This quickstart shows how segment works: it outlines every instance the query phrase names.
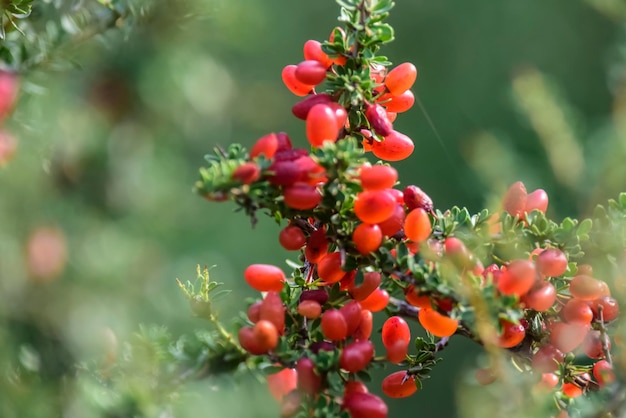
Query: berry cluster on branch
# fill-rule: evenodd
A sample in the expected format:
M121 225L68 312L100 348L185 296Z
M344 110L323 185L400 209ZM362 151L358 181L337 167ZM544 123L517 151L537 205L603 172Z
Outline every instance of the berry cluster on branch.
M195 191L211 201L233 200L255 223L259 211L285 225L277 238L285 249L299 252L299 261L290 264L294 271L288 276L277 266L253 263L244 272L245 281L262 296L248 308L247 319L238 330L238 342L254 364L268 366L270 391L281 403L282 417L349 416L355 418L388 416L385 401L367 390L368 370L391 363L402 369L389 374L382 382L382 393L391 398L409 397L421 387L452 335L459 334L485 346L488 351L505 350L522 372L533 374L545 390L554 390L555 412L564 417L573 398L615 382L611 353L610 324L619 317L619 308L606 282L594 277L592 267L585 262L585 249L596 246L594 237L603 232L588 219L580 222L567 218L559 224L547 218L548 194L541 189L528 193L521 182L513 184L503 197L501 211L492 215L486 210L472 216L466 209L437 210L429 196L414 184L398 189L398 173L388 162L404 160L412 154L415 145L409 137L392 129L396 115L409 109L415 100L411 89L418 75L414 64L404 63L389 69L391 62L377 53L382 45L393 40L393 29L383 21L394 4L388 0L344 0L340 2L342 27L334 28L328 41L308 40L304 45L304 62L282 69L284 86L301 99L292 108L294 116L305 121L306 148L295 148L286 132L271 133L260 138L249 151L236 144L207 156L208 166L201 169ZM381 330L385 353L374 352L373 314L383 311L389 316ZM600 221L623 225L626 199L621 195L616 217L600 216ZM412 339L406 319L418 320L429 337ZM485 384L498 378L497 371L484 369L476 377ZM381 161L370 163L369 153Z

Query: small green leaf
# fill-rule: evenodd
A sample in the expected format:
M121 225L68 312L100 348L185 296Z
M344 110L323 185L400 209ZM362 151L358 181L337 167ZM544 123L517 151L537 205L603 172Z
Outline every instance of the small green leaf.
M580 237L584 237L588 236L588 235L591 230L593 226L593 224L592 220L587 218L580 222L579 226L577 230L577 235Z
M373 31L376 38L379 42L384 43L388 43L394 40L394 29L388 24L381 24L374 26Z

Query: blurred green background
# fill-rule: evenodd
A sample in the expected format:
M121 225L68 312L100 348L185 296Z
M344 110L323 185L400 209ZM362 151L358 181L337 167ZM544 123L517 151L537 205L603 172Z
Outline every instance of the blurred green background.
M0 417L50 417L63 372L74 362L100 359L136 332L140 323L166 324L174 336L208 326L191 316L186 300L177 289L174 278L195 279L195 264L216 265L211 276L235 291L220 306L222 319L235 318L253 292L244 285L242 273L247 265L260 262L283 265L285 258L296 258L277 245L278 225L265 218L255 228L229 203L209 203L190 192L204 155L216 146L237 142L249 145L269 131L287 131L296 145L305 146L304 125L290 114L296 100L281 83L280 72L285 65L302 61L302 44L309 39L325 40L336 23L338 8L333 1L225 0L191 0L158 4L153 17L127 35L111 33L62 51L64 58L81 66L59 72L44 68L25 79L20 103L6 127L20 142L16 158L0 171L0 357L4 366L14 357L43 376L37 388L4 389ZM530 0L526 1L398 0L389 20L396 30L396 41L381 51L394 63L413 61L420 72L414 91L422 104L399 116L394 128L411 136L417 147L412 157L398 165L403 185L416 184L429 193L438 209L465 205L473 211L497 205L498 196L514 181L523 180L530 190L543 187L551 195L549 214L556 218L585 215L593 205L626 190L626 64L625 4L619 0ZM442 354L446 359L412 399L390 402L390 417L462 417L454 402L459 387L472 384L467 374L481 349L456 337ZM193 396L178 404L173 416L276 417L278 406L268 400L266 388L252 379L238 388L205 381L193 385ZM64 388L65 417L99 416L78 390Z

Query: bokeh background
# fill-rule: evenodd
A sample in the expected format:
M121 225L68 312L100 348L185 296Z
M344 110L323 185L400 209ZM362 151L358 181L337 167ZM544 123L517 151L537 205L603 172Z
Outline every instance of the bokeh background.
M233 142L249 145L269 131L287 131L296 145L305 146L304 125L289 112L296 99L281 85L280 72L285 65L302 61L302 44L309 39L325 40L336 22L339 7L332 1L238 0L191 0L155 3L154 15L131 31L111 32L62 50L59 57L77 66L45 66L25 78L18 108L4 127L19 140L17 155L0 172L0 358L5 366L15 359L42 376L35 387L4 389L1 417L50 417L62 386L67 418L99 416L94 403L107 401L60 384L67 367L120 351L142 324L163 324L175 337L208 325L193 317L174 279L194 280L196 264L215 266L210 275L234 292L218 306L226 323L239 314L252 291L244 286L242 272L248 264L261 262L283 265L286 258L296 258L277 245L278 224L265 218L254 228L230 203L209 203L190 192L205 153ZM421 103L397 119L396 129L412 137L417 147L412 157L398 165L403 185L417 184L432 197L438 209L465 205L472 211L497 206L497 199L511 182L522 179L530 190L543 187L550 194L549 216L585 216L593 206L626 190L626 4L619 0L474 0L398 0L389 20L396 30L396 40L382 51L393 63L414 62L420 74L414 90ZM466 417L454 401L464 386L472 385L471 372L482 350L456 336L442 354L444 360L412 399L390 402L390 417ZM261 383L247 378L237 386L210 379L193 384L188 396L171 411L176 416L275 417L278 409Z

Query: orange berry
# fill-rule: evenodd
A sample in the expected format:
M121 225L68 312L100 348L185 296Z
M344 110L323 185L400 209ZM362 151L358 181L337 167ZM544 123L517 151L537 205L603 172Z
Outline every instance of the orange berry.
M442 314L432 309L422 308L418 313L418 318L421 324L427 331L436 336L441 337L448 337L454 334L458 327L458 321Z
M354 204L354 210L357 217L363 222L371 224L376 224L384 221L392 215L396 206L395 198L385 190L374 190L372 191L365 191L357 194L356 200Z
M366 309L373 312L377 312L382 310L388 305L389 301L389 294L383 289L378 288L373 292L365 299L361 301L361 305L362 309Z
M417 74L417 68L411 63L407 62L402 64L401 64L389 71L385 79L384 84L389 92L394 95L398 95L411 88L416 80Z
M418 243L425 241L429 237L432 232L431 222L428 214L423 208L416 208L407 214L404 223L404 231L407 238L412 241Z
M256 290L261 291L281 291L283 288L283 284L286 279L283 271L276 266L264 264L253 264L246 268L244 272L244 278L249 285Z
M415 375L407 376L407 371L402 371L394 372L383 379L382 386L382 390L385 395L391 398L404 398L412 395L417 391L417 387L415 383Z
M352 235L352 239L355 244L357 251L362 254L368 254L378 249L381 245L383 236L380 227L375 224L370 224L362 223L356 227Z
M297 309L299 314L309 319L316 319L321 315L322 309L321 305L317 302L313 300L305 300L300 302Z
M314 60L319 62L325 69L330 67L333 63L333 61L322 49L322 44L315 40L309 40L304 43L303 49L303 53L305 60Z
M291 92L297 96L305 96L313 90L314 86L305 84L299 81L296 77L296 73L297 65L288 65L283 68L281 76L284 84Z
M330 105L321 103L312 107L308 113L306 121L306 133L309 143L314 147L321 147L325 141L336 142L338 134L337 119L335 112Z
M383 190L392 188L398 180L398 174L395 168L383 165L375 165L373 166L361 166L359 173L359 178L361 182L361 185L364 190Z
M260 320L253 326L253 335L256 342L258 348L264 352L272 350L277 346L278 342L278 332L276 328L273 323L267 320Z
M372 144L372 151L375 156L386 161L400 161L409 157L412 153L414 149L414 144L409 137L399 132L394 130L391 134L385 137L383 141L374 141Z
M330 284L338 282L346 275L346 272L342 270L341 252L333 252L327 254L321 258L318 262L317 268L317 272L320 279L324 281L326 284Z

